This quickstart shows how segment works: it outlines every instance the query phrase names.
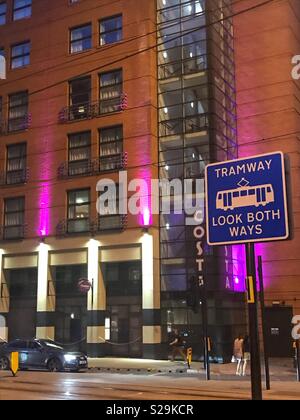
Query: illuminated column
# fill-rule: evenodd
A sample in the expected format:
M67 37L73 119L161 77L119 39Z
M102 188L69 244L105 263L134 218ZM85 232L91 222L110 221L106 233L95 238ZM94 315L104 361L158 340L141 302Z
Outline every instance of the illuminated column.
M53 315L55 308L55 300L54 296L51 298L48 294L52 295L49 291L48 273L49 271L49 246L43 243L41 243L38 249L38 290L37 313L37 321L36 336L37 338L52 339L54 340L55 336L55 329L53 321Z
M141 239L142 251L142 263L143 285L143 349L144 358L154 358L158 353L157 348L161 343L161 328L160 305L160 291L159 270L156 266L159 264L159 260L155 254L155 249L159 249L159 243L156 244L155 234L145 233Z
M8 337L8 332L6 324L6 319L5 315L8 313L9 309L9 302L8 291L5 285L4 276L3 269L2 271L3 257L4 251L0 249L0 293L1 291L0 300L0 340L2 339L6 341L7 341Z
M94 285L88 296L88 318L87 335L88 355L94 357L99 357L104 355L105 320L106 300L106 295L104 285L104 283L101 272L99 268L99 250L100 244L98 240L91 239L88 243L88 279Z

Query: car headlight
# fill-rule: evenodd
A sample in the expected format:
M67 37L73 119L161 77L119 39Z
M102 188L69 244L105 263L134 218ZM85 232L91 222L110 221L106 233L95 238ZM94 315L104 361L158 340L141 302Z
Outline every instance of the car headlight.
M77 357L72 355L64 355L64 358L67 363L73 362L77 360Z

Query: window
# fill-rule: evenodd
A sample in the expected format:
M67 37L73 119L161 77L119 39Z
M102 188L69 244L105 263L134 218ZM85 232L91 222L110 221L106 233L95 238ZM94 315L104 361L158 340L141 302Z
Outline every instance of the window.
M113 208L108 207L102 197L103 196L105 201L108 191L108 187L105 188L104 191L99 194L99 201L101 209L101 214L98 215L98 231L105 231L122 230L124 227L124 216L119 214L120 200L122 201L122 197L119 196L122 194L119 185L116 185L116 199Z
M111 72L100 74L100 113L103 114L121 111L121 100L123 85L123 81L122 70L117 70Z
M18 184L26 182L26 155L27 147L26 143L21 143L23 144L11 145L7 147L7 164L6 179L6 183L10 185L13 184Z
M90 189L85 189L83 190L77 190L68 192L68 233L74 233L87 232L89 229L90 207Z
M122 40L122 15L117 16L104 19L100 21L100 45L102 46L104 45L116 43Z
M18 198L14 198L6 199L5 202L4 228L4 239L20 239L24 237L24 230L25 208L25 199L23 196Z
M30 56L31 44L30 42L26 42L13 46L11 50L11 68L14 69L21 68L29 65L30 63Z
M81 26L70 30L70 52L73 53L78 53L92 48L92 26L93 25L89 24L87 25Z
M90 158L91 160L91 132L83 132L69 135L69 174L70 176L86 174L91 171Z
M89 108L91 100L91 77L90 76L82 78L76 79L69 82L69 86L70 98L69 97L70 104L70 113L69 120L75 120L87 118L89 114Z
M5 24L6 22L7 5L5 2L3 3L4 2L0 3L0 26Z
M17 340L9 344L8 348L19 350L26 350L28 348L27 343L26 341Z
M116 127L104 128L99 130L100 144L100 149L99 153L100 159L100 171L112 171L116 170L121 169L122 165L123 149L123 126L114 126Z
M32 0L14 0L13 16L13 20L15 21L31 17L32 7L31 8L32 2Z
M246 197L248 195L248 191L247 190L245 191L241 191L241 195L242 197Z
M28 92L22 92L14 94L9 96L9 121L8 126L9 132L12 132L24 130L28 128Z

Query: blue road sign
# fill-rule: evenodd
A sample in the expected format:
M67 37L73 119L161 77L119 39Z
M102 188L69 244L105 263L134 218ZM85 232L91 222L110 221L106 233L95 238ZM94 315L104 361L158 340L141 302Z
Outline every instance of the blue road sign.
M284 156L282 152L268 154L208 165L206 169L206 200L208 243L212 245L222 245L255 242L261 242L288 239L289 233Z

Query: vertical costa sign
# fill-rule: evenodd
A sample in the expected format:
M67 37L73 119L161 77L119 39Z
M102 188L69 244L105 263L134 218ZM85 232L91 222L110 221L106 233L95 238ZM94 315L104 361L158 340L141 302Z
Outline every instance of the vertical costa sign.
M194 220L196 225L193 232L194 236L196 240L196 264L198 273L197 274L198 281L197 282L199 287L204 287L204 240L206 232L204 225L204 213L202 210L198 210L194 216Z

